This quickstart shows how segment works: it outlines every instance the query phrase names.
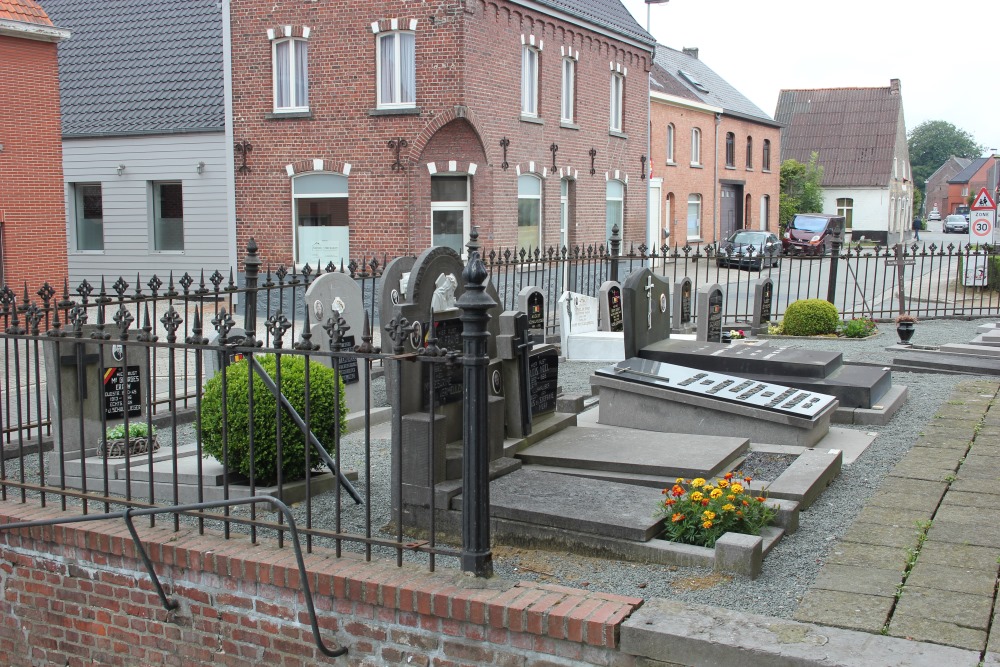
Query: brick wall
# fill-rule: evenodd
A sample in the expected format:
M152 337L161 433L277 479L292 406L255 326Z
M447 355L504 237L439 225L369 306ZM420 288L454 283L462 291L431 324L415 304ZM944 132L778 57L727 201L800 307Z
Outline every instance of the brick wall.
M606 175L628 178L624 223L626 240L645 239L646 181L640 178L640 156L646 153L648 128L646 94L650 52L509 3L430 1L417 6L395 0L343 0L315 3L233 0L232 5L234 123L236 140L252 142L251 173L236 177L237 241L240 248L254 236L267 263L292 262L292 187L284 165L315 159L349 165L351 255L413 253L427 246L430 238L430 161L444 174L453 159L459 174L472 162L477 165L472 181L472 223L479 225L484 246L513 243L516 237L518 167L525 172L533 161L537 172L547 171L543 187L543 244L559 242L560 167L580 175L574 189L576 220L570 242L595 241L604 237ZM371 23L387 26L393 18L403 27L416 18L416 104L420 114L370 114L376 106L376 40ZM267 30L309 27L310 118L272 118L271 48ZM532 35L544 45L540 62L540 125L520 119L521 35ZM577 50L577 129L560 127L561 46ZM626 68L624 138L608 133L611 64ZM392 170L396 155L386 144L401 137L409 144L400 156L405 169ZM505 171L499 140L510 139ZM590 148L596 149L595 174L590 175ZM559 145L554 174L550 144Z
M15 288L24 282L37 287L44 280L54 281L57 289L66 273L66 228L62 160L57 52L56 43L0 36L0 144L4 145L0 157L0 215L3 219L3 280Z
M348 655L332 660L316 651L291 548L278 549L270 542L252 545L240 537L229 541L193 530L174 531L137 521L137 528L169 597L181 603L177 611L165 611L136 553L125 526L119 521L103 521L0 533L0 664L16 667L55 664L76 667L99 665L141 666L266 665L294 667L306 664L369 665L489 665L554 667L585 664L630 667L637 662L617 649L621 623L643 602L639 599L527 582L478 581L444 569L432 574L422 568L348 556L339 559L320 549L306 556L307 576L314 594L322 636L328 646L347 645ZM60 516L55 510L2 502L0 521L37 520Z

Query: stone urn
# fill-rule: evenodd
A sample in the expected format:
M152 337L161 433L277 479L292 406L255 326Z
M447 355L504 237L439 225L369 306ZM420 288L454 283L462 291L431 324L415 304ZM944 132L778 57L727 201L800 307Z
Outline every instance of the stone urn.
M911 340L915 331L916 318L910 315L903 314L896 318L896 331L901 345L912 345Z

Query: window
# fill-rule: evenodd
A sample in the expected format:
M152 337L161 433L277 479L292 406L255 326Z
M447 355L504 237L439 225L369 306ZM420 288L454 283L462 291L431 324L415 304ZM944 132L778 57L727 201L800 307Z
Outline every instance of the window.
M698 239L701 235L700 229L701 221L702 198L700 194L690 194L688 200L687 223L687 233L688 239Z
M701 132L699 128L692 128L691 139L691 166L700 166L701 164L700 156L701 140Z
M735 134L730 132L726 134L725 143L725 165L729 168L734 168L735 164Z
M291 38L273 42L273 64L274 108L276 112L308 111L308 43L305 39Z
M624 77L622 74L616 72L611 74L610 103L610 131L622 132L622 119L623 115L622 111L623 99Z
M538 113L538 67L539 53L533 46L525 45L522 50L522 104L521 109L523 115L537 117Z
M470 227L469 180L468 176L440 176L434 175L431 180L432 245L450 247L464 257L467 251L463 244L468 236Z
M674 164L675 154L675 128L672 123L667 125L666 164Z
M845 229L852 229L853 209L853 198L838 198L836 202L837 210L837 214L845 218Z
M528 249L540 247L541 241L541 179L533 175L526 174L518 177L518 247Z
M183 206L183 191L181 182L152 182L153 214L153 246L155 251L184 251Z
M770 171L771 167L771 143L769 139L765 139L763 143L762 164L762 169L765 171Z
M567 57L562 60L562 93L561 116L562 121L571 123L574 121L575 99L575 67L576 63L573 58Z
M388 32L378 36L378 59L377 66L378 88L378 98L377 103L379 108L410 107L415 106L415 34L411 32Z
M751 211L752 199L750 194L746 194L745 199L743 212L744 214L743 229L752 229L752 215Z
M625 186L623 182L618 180L608 180L606 187L606 239L610 239L612 234L612 229L616 224L621 235L624 232L623 225L623 213Z
M770 213L770 199L769 195L762 195L760 202L760 221L762 230L770 230L770 225L769 215Z
M753 169L753 142L752 137L747 137L746 150L746 169Z
M103 217L102 186L98 183L73 183L75 210L75 227L76 249L80 251L99 251L104 249L103 232Z
M342 260L349 260L349 212L348 179L344 175L327 172L314 172L296 176L292 181L295 248L294 260L296 264L314 263L318 266L331 262L338 266Z

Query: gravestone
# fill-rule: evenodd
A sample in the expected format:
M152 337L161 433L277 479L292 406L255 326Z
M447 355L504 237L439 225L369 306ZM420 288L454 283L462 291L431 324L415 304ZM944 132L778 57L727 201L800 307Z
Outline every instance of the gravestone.
M146 422L148 395L148 368L145 347L110 340L100 343L89 336L98 330L95 325L83 325L80 337L68 336L57 341L45 341L45 372L54 437L53 462L95 455L105 429L124 423L127 414L129 423Z
M535 342L544 342L546 320L545 297L543 292L537 287L524 287L518 294L518 310L526 314L528 319L528 328Z
M655 274L648 267L635 271L627 277L622 289L624 306L624 353L626 359L637 356L639 350L652 343L670 337L670 307L669 284L664 278Z
M561 355L568 360L612 361L624 358L623 338L621 333L599 330L600 299L573 292L564 292L559 301Z
M205 381L212 379L220 370L228 357L228 365L243 360L243 354L234 350L206 350L204 357ZM225 347L232 348L243 343L246 338L246 333L244 329L239 327L234 327L228 332ZM219 334L217 332L209 341L209 345L213 347L222 347Z
M361 342L365 316L362 290L358 283L346 273L332 272L321 275L312 282L306 291L304 301L308 315L312 342L318 345L321 352L353 352L355 345ZM356 356L336 357L340 375L343 380L348 410L351 414L365 409L365 390ZM342 334L339 342L331 349L332 340L325 328L336 317L342 318L347 328ZM313 359L330 368L334 367L335 357L318 353Z
M382 348L384 352L392 352L392 342L386 336L384 327L390 323L396 306L405 301L405 287L402 283L404 278L408 278L416 258L411 256L397 258L389 262L383 272L380 280L378 302L379 310L376 328L381 332L383 343ZM391 373L385 373L385 379L387 395L391 397L395 395L395 389L393 385L394 377Z
M675 282L674 287L671 334L691 334L694 330L692 317L693 313L693 305L692 294L693 286L690 278L685 277Z
M555 412L558 386L558 352L550 346L545 346L545 349L536 350L531 353L528 361L530 410L533 419L545 414Z
M756 281L754 285L754 304L751 322L751 329L753 333L767 333L768 326L771 321L773 312L773 305L774 285L772 279L768 278L763 278Z
M624 324L622 295L621 286L617 281L605 281L599 289L599 327L601 331L622 332Z
M530 386L529 355L534 342L529 332L528 317L525 313L518 311L506 311L500 315L500 334L497 340L498 356L502 361L502 369L494 371L490 378L492 395L505 396L506 435L513 438L529 436L532 430L532 418Z
M721 287L717 284L703 286L698 290L697 299L697 331L696 340L720 343L722 335L723 311L723 303L724 299Z

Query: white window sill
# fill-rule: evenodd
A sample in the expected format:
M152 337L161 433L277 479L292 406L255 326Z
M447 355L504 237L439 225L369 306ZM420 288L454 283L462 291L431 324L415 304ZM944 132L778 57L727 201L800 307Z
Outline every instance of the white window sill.
M572 121L563 119L560 122L560 127L566 129L579 130L580 126Z
M310 109L281 109L279 110L275 110L269 113L265 114L265 118L269 120L282 119L312 119L312 114Z
M522 113L519 119L523 122L531 123L535 124L544 125L544 120L534 115L530 115Z
M422 111L420 108L412 105L408 105L406 106L395 106L377 107L368 111L368 116L391 116L414 115L420 115Z
M609 129L609 136L611 136L624 139L628 139L628 135L623 132L619 130Z
M690 162L690 167L696 169L700 169L704 168L702 164L700 163L696 163L692 162L691 164Z

